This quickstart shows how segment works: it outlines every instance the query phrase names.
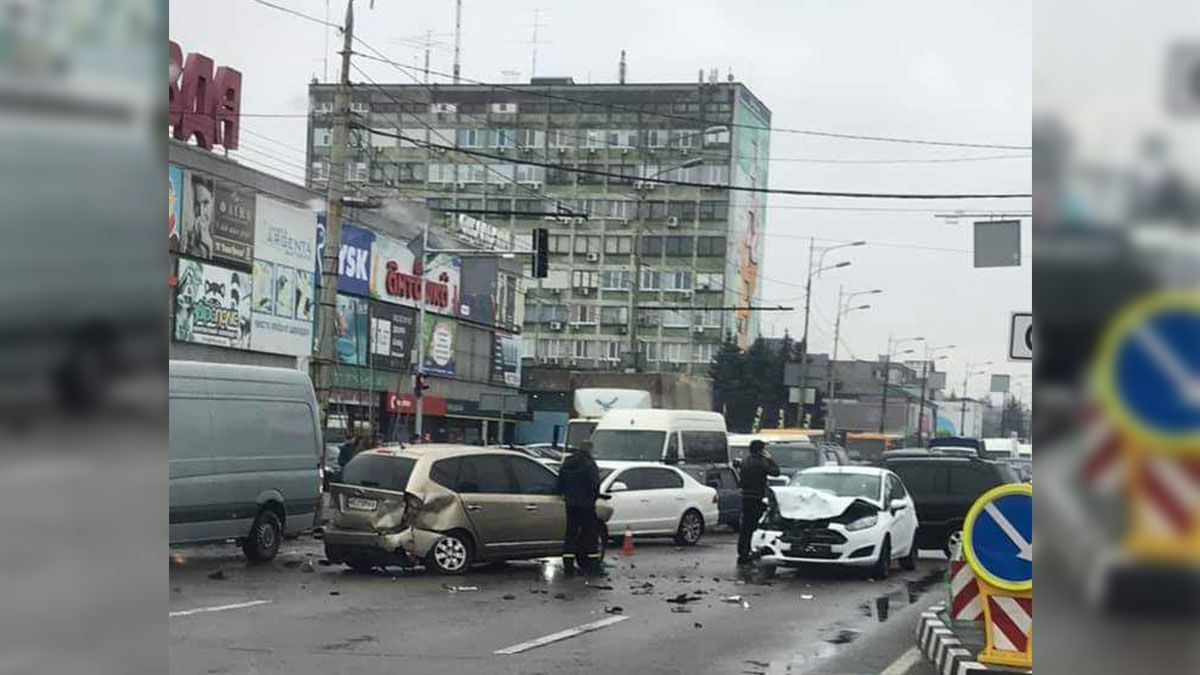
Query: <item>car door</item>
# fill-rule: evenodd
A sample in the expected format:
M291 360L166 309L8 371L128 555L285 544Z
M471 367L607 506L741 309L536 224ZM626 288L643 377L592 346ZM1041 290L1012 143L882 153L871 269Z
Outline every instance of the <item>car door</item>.
M519 551L524 544L522 532L526 518L524 495L518 493L512 478L507 456L498 454L480 454L461 457L456 483L456 488L472 526L481 553L488 556L504 555Z
M945 534L944 530L947 523L955 512L953 499L949 493L948 469L945 464L925 461L889 463L887 467L897 474L910 493L915 505L915 512L918 522L918 546L926 548L941 548Z
M650 530L657 532L674 532L687 505L687 497L684 480L676 471L666 468L646 468L650 487L643 491L642 503L647 509Z
M627 486L625 490L614 492L610 490L611 497L610 504L614 510L609 522L610 532L617 536L627 526L635 533L645 533L650 529L652 521L651 499L647 492L650 485L650 468L637 467L626 469L615 474L607 485L611 488L612 484L621 483Z
M892 503L897 500L904 503L904 508L892 511L892 521L889 528L894 552L907 551L914 542L917 526L917 517L914 504L902 482L895 474L887 474L885 506L891 510Z
M740 519L741 503L741 493L736 474L730 467L715 467L709 471L709 480L705 483L718 491L718 504L721 522L732 523L736 522Z
M536 461L520 457L507 457L521 499L524 517L520 531L523 546L531 550L553 554L561 553L566 524L564 499L556 492L557 479L554 474Z

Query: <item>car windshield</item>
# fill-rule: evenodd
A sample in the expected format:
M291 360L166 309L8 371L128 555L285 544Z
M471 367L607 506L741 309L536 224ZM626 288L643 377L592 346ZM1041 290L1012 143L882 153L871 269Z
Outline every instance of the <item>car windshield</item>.
M880 476L875 474L855 473L831 473L830 472L803 472L795 475L788 485L808 487L827 492L840 497L859 497L874 500L879 499L880 489Z
M597 425L596 421L588 421L579 420L568 422L566 443L567 447L572 448L582 447L582 443L590 438Z
M595 430L592 436L592 454L596 460L653 461L661 461L666 432L660 431L613 429Z
M819 450L814 447L796 444L770 444L767 449L771 457L781 469L798 470L813 467L818 465Z
M341 483L401 492L405 490L416 460L410 458L371 454L358 454L343 469Z

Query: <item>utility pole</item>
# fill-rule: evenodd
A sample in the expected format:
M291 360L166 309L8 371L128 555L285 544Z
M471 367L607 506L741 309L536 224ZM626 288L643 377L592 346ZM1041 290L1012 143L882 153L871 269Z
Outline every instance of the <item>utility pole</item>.
M427 309L426 303L429 236L429 219L425 218L422 229L422 243L420 252L419 313L417 332L417 360L414 377L415 411L415 433L418 443L423 442L424 437L423 432L424 391L418 386L418 382L423 382L425 358L425 332Z
M843 314L843 300L844 286L839 286L839 291L834 331L832 352L827 377L827 393L825 399L825 423L826 439L828 440L834 429L833 425L832 404L834 393L836 373L836 366L840 334L840 327Z
M887 407L888 389L890 377L890 363L892 347L892 336L888 335L887 350L884 361L884 375L881 402L881 413L879 427L879 433L883 434L885 430L886 411Z
M331 394L334 363L333 341L337 320L337 294L342 223L342 201L345 184L345 164L348 141L350 110L350 85L349 80L353 35L353 0L348 0L343 35L343 45L340 77L335 96L335 111L337 118L330 150L324 251L322 257L321 295L318 310L320 332L319 336L316 391L324 428L327 423L328 409Z
M809 320L812 297L813 260L815 248L815 238L810 236L809 256L806 276L804 322L801 343L800 363L801 367L800 390L798 409L798 422L801 428L806 426L805 405L807 378L807 362L809 335Z
M919 408L917 424L917 446L922 448L923 438L923 414L925 406L925 400L927 389L927 382L932 364L929 350L927 348L926 353L926 357L922 367L922 384L919 403Z
M641 288L641 275L642 259L641 254L643 227L644 227L643 215L645 203L645 187L641 185L634 185L637 212L632 246L632 277L630 281L630 288L628 305L627 328L629 339L629 348L632 359L632 365L634 372L640 372L641 360L638 339L637 305Z

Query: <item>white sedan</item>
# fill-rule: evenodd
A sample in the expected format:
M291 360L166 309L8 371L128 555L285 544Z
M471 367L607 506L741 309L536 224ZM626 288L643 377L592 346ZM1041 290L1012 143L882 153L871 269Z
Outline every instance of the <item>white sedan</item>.
M602 476L600 493L611 495L612 517L607 521L608 532L614 541L619 541L627 526L636 536L672 536L678 545L694 545L699 541L706 527L718 523L718 500L716 490L700 483L683 471L672 466L643 462L599 461L598 465Z
M795 475L787 487L771 487L774 494L770 507L752 538L752 549L761 555L761 563L767 566L815 563L871 567L874 577L886 578L893 560L899 560L905 570L915 569L917 552L915 537L918 523L914 503L899 476L885 469L861 466L827 466L808 469Z

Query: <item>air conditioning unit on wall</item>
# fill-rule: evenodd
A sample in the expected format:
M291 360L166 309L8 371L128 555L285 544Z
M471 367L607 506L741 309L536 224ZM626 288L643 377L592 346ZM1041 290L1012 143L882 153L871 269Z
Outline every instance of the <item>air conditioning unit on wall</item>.
M553 321L549 323L550 330L555 331L562 331L564 327L562 322L558 321Z

